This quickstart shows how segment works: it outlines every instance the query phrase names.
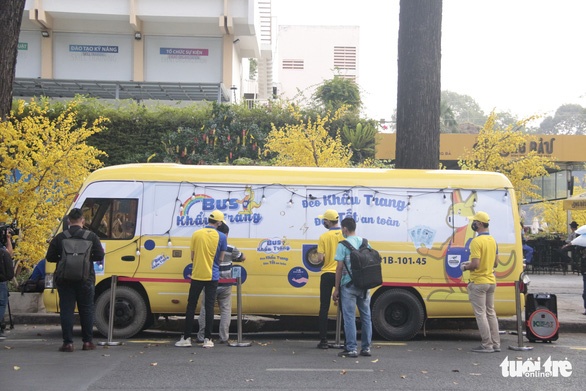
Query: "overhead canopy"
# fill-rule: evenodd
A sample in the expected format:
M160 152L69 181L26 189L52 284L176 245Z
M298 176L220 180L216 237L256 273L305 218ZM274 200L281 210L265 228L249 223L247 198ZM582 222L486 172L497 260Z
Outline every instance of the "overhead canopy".
M82 95L105 99L164 100L199 101L206 101L229 102L231 93L220 83L187 83L153 82L109 81L76 80L43 79L29 78L16 78L13 85L13 97L29 97L40 96L64 98Z
M583 193L569 198L563 201L563 209L566 210L586 210L586 193Z

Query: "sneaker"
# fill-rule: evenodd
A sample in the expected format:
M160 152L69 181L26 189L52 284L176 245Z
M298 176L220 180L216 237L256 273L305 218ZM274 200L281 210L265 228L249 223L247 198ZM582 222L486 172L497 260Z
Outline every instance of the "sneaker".
M329 349L329 344L327 340L322 340L318 343L317 348L322 349Z
M197 337L196 341L199 345L200 344L204 342L204 338L201 338Z
M184 339L183 335L180 340L177 342L175 344L176 347L192 347L192 345L191 338L189 337L185 339Z
M495 346L497 345L493 346L494 353L495 352L501 352L501 350L500 346Z
M345 350L339 353L338 354L339 357L349 357L353 358L358 357L358 354L356 350L350 351Z
M205 348L213 348L214 346L214 344L211 339L205 338L204 337L204 341L202 347Z
M368 349L363 349L360 351L360 355L363 356L370 357L372 355L371 352L370 348L366 348Z
M472 352L481 353L492 353L496 351L491 347L492 348L486 348L481 345L473 349L471 349Z

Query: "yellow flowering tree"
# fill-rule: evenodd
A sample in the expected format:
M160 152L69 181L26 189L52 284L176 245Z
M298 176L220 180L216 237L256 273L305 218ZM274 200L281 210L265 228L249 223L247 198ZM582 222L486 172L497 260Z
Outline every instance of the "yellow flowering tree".
M322 117L318 116L315 122L308 118L305 123L300 112L295 107L291 106L289 108L296 122L279 128L272 125L272 131L268 134L265 146L265 153L276 153L274 164L280 166L332 167L350 167L350 161L352 153L348 145L343 145L339 132L334 137L329 136L326 127L330 122L338 119L343 112L344 108L340 109L330 118L329 114Z
M529 121L534 120L534 116L507 126L503 129L498 128L496 113L492 112L478 135L477 141L472 150L466 152L460 158L458 163L462 170L475 170L499 172L507 176L511 182L520 201L527 197L536 198L541 197L535 191L539 188L530 180L540 176L548 175L548 170L557 169L555 162L550 157L538 155L536 151L529 151L525 153L519 153L519 149L537 138L521 131Z
M44 257L47 241L86 177L91 171L101 166L98 157L104 153L85 144L88 137L102 130L105 119L99 118L90 124L84 123L79 124L77 120L77 107L81 98L70 101L57 117L52 111L47 100L25 102L21 101L17 102L16 108L4 122L0 122L0 220L8 223L17 220L20 233L15 251L15 259L22 260L25 265L29 266Z

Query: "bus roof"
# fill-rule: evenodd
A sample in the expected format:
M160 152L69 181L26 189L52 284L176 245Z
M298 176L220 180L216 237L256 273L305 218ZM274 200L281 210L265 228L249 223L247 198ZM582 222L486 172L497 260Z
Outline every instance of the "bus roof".
M322 168L300 167L250 166L221 166L187 165L168 163L140 163L106 167L95 171L87 178L86 183L102 181L141 181L164 182L212 183L225 184L266 185L274 184L320 186L365 187L392 187L462 189L513 189L510 181L502 174L493 172L473 171L441 170L388 169L364 168Z

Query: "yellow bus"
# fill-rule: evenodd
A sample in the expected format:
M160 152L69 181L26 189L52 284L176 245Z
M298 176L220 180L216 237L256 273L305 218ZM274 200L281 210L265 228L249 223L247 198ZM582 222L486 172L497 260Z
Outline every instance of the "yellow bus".
M316 258L316 243L324 229L318 216L328 209L337 209L341 219L350 215L357 220L357 235L367 238L383 259L383 285L371 291L373 326L381 337L393 340L411 339L418 333L426 319L474 317L466 289L468 272L461 273L459 265L469 258L468 244L474 235L468 218L481 209L491 216L490 231L499 244L500 263L495 270L498 284L495 300L498 316L515 315L514 284L523 269L518 209L513 188L506 177L497 173L469 171L218 166L193 166L162 163L120 165L97 170L88 177L71 207L78 207L84 211L87 227L98 234L105 249L105 260L96 264L96 327L105 336L108 330L111 276L119 275L113 336L119 338L131 337L150 325L158 315L185 314L191 268L189 242L192 233L206 224L208 215L215 209L223 210L230 229L229 243L246 253L247 261L237 266L242 276L242 310L245 315L274 316L317 316L319 309L319 286L321 267ZM48 264L44 299L47 310L58 312L58 296L52 285L53 264ZM332 306L330 316L335 316L336 307Z

